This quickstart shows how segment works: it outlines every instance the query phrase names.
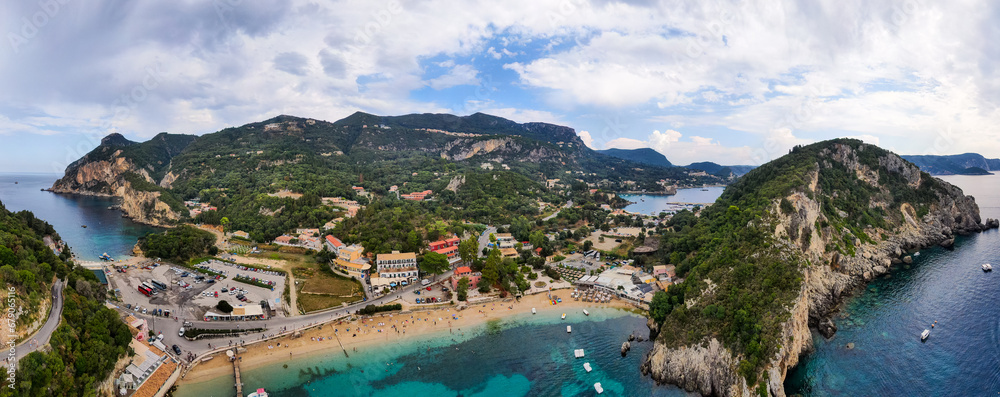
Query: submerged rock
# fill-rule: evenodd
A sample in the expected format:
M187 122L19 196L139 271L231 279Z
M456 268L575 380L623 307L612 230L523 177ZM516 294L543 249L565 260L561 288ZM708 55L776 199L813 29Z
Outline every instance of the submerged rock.
M837 330L836 326L830 318L827 319L819 323L817 327L818 332L826 338L828 339L832 338L835 334Z
M623 343L621 347L621 354L624 358L629 350L630 350L631 346L629 341L627 341Z

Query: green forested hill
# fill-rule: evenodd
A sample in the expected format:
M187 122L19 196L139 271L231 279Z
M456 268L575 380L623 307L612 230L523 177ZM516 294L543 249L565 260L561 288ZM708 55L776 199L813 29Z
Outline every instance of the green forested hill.
M23 309L17 322L21 328L45 316L39 306L43 299L50 299L52 282L56 277L67 280L64 296L63 321L50 338L51 351L30 353L18 363L15 387L0 386L0 396L95 396L96 385L109 374L118 359L126 354L131 335L115 311L104 307L105 290L91 271L70 265L67 261L70 256L68 248L58 256L42 240L47 236L58 242L58 235L49 224L36 218L28 211L11 213L0 204L0 280L5 286L15 288L15 304Z
M198 220L214 224L227 216L232 230L247 230L255 240L269 240L297 226L317 227L332 219L336 210L312 204L320 197L340 196L354 198L353 186L360 186L379 197L389 197L391 186L397 186L400 193L428 190L435 191L433 206L445 203L459 210L437 211L448 219L482 222L504 222L513 216L537 214L537 200L566 201L545 185L547 180L558 179L561 189L582 182L606 190L662 190L661 179L673 183L697 185L722 181L715 176L691 176L687 170L652 166L600 154L586 147L571 128L543 123L520 123L479 113L463 117L440 114L416 114L392 117L357 113L334 123L285 115L196 137L160 134L153 141L136 144L118 136L109 136L101 146L67 169L67 181L78 179L75 170L99 159L125 156L137 163L120 179L133 180L132 187L142 191L160 192L159 199L176 211L180 200L200 198L220 208L217 214L207 214ZM109 194L114 183L90 182L76 189L93 189ZM267 196L283 189L306 194L301 200ZM139 170L145 170L153 180L147 184L137 180ZM444 189L455 180L452 192Z
M953 194L939 181L889 152L857 140L839 139L795 148L791 153L753 170L728 187L715 204L703 210L699 217L687 211L679 213L666 224L661 243L663 262L677 264L677 275L686 279L684 283L656 294L650 309L651 317L662 326L658 342L674 348L700 343L709 338L721 340L739 359L738 373L754 386L760 370L780 349L778 341L793 302L800 294L804 269L811 265L803 253L814 249L810 239L822 238L819 255L855 256L856 246L883 240L904 222L900 207L905 203L915 208L917 217L922 217L942 198ZM794 207L788 198L795 194L819 206L815 224L788 224L780 227L788 233L778 233L778 224L787 218L798 222L808 205Z

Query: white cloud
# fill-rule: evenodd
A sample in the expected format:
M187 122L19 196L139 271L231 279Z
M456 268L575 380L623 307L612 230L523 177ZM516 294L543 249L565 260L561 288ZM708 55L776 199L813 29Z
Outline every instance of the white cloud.
M427 81L428 85L435 90L439 90L461 85L475 85L479 84L478 73L471 65L461 64L451 68L448 73L433 79Z
M593 144L594 140L589 131L580 131L579 130L578 135L585 145L593 149L595 148Z
M704 161L712 161L724 165L739 165L758 164L754 159L752 147L734 147L724 146L710 138L691 136L689 140L682 140L683 136L680 132L673 130L666 130L662 132L655 130L644 140L620 137L607 142L604 147L609 148L631 149L642 148L651 148L666 156L668 160L677 165L684 165Z

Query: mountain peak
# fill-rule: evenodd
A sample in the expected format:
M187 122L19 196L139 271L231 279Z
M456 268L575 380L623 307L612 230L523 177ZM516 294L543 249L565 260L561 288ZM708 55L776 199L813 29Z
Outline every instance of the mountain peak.
M649 165L665 167L673 167L673 165L664 155L653 149L649 148L626 149L610 148L611 149L599 150L597 152L610 156Z
M119 133L113 133L108 135L101 140L101 145L106 146L129 146L134 145L137 143L129 140Z

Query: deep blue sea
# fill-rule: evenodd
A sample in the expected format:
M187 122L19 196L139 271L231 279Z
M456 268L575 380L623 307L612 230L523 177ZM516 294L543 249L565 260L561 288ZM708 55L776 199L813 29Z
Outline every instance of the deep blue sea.
M647 337L648 333L644 318L615 309L592 309L589 318L578 312L570 314L565 321L559 319L559 311L541 311L535 316L528 314L512 317L492 326L481 326L461 336L444 333L379 347L366 348L346 359L341 351L333 350L329 354L290 360L286 369L283 363L241 372L245 391L264 387L272 397L328 396L511 396L595 396L594 383L601 382L607 396L687 396L686 392L671 386L655 386L649 377L642 377L638 369L642 359L652 346L651 342L634 343L628 357L622 358L618 349L630 333ZM175 395L180 397L234 396L233 375L220 379L180 387ZM578 359L573 356L573 349L585 349L585 357ZM584 362L590 362L594 370L588 374L582 366ZM574 328L572 334L567 334L565 328L568 323Z
M1000 233L993 231L957 239L954 251L936 248L922 250L911 266L901 266L864 287L844 303L842 311L833 319L840 329L830 341L814 332L815 350L785 379L788 395L821 396L966 396L997 395L1000 390L1000 288L1000 272L984 273L980 267L983 263L1000 264ZM968 194L976 197L983 218L1000 218L1000 176L952 176L941 178L960 187ZM920 343L919 334L937 321L927 342ZM847 343L854 343L854 349L847 349Z
M115 203L112 199L78 195L64 195L41 191L44 188L49 188L62 175L56 174L14 174L0 173L0 200L9 211L28 210L50 223L78 257L85 260L98 260L98 256L105 252L114 257L130 255L137 238L160 229L136 223L122 217L120 211L106 209Z

